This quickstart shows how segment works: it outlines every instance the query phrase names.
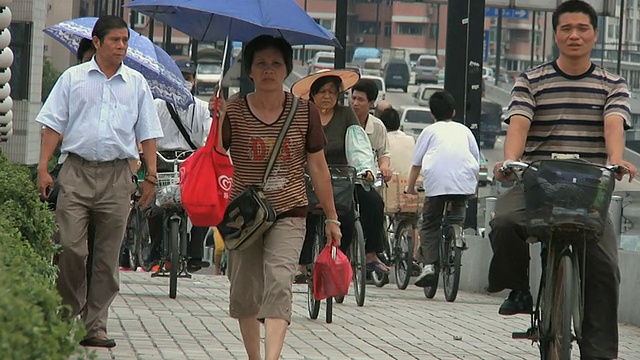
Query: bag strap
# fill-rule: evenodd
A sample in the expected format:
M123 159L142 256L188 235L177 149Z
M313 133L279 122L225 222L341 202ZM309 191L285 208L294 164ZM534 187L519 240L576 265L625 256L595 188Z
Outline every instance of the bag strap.
M274 166L278 156L285 136L291 124L296 111L299 99L297 96L294 96L292 106L284 124L280 132L270 157L263 179L262 186L266 184L268 178Z
M198 148L192 141L180 119L175 109L169 102L165 102L168 110L171 116L171 117L178 128L180 132L191 148L192 150L196 150ZM195 107L194 110L195 112Z

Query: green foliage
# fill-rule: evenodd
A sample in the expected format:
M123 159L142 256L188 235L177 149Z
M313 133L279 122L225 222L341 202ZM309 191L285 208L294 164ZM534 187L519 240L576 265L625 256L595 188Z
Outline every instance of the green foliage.
M44 102L47 98L51 90L55 84L61 73L55 69L53 65L50 60L46 59L45 58L43 66L42 85L42 101Z
M51 239L56 227L53 215L40 200L28 169L22 166L11 164L6 156L0 152L0 206L10 222L18 229L24 239L28 240L37 254L43 257L49 256L53 253L54 249Z
M33 183L29 180L29 172L27 168L9 163L5 155L0 154L0 245L0 359L6 360L54 359L67 360L76 351L78 342L84 335L84 331L80 323L67 321L62 318L63 308L55 284L57 268L50 262L57 248L51 240L55 227L52 213L41 203Z

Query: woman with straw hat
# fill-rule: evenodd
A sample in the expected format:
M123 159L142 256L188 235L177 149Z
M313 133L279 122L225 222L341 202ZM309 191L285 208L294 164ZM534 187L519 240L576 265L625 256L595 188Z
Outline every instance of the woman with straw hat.
M376 163L370 142L366 133L359 123L353 110L349 107L338 104L338 95L352 87L361 79L357 72L350 70L324 70L299 80L292 86L291 92L295 95L313 102L319 108L321 121L327 140L325 148L325 156L329 165L348 165L354 167L358 173L366 173L369 180L373 182L375 177ZM368 191L357 185L356 190L359 202L365 236L372 231L381 231L380 226L384 212L384 205L382 199L377 191ZM297 283L304 282L306 277L304 266L312 263L313 232L316 227L317 218L310 215L307 219L307 231L300 258L300 271L296 278ZM344 253L349 248L352 238L352 227L355 220L351 214L342 214L339 219L343 236L340 248ZM376 248L382 249L382 244L367 244L366 250L374 249L367 252L367 269L382 273L388 272L389 268L378 259ZM368 238L376 237L364 236Z

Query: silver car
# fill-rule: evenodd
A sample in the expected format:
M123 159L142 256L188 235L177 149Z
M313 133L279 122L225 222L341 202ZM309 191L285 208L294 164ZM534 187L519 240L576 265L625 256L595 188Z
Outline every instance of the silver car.
M426 107L410 106L405 107L401 107L399 111L400 112L401 128L405 133L412 136L416 139L418 138L424 128L429 125L434 123L434 120L431 115L430 109Z

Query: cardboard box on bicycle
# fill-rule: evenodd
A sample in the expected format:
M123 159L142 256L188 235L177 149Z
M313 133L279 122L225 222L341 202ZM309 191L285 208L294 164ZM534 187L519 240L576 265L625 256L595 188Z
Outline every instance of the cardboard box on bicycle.
M385 212L390 213L402 212L411 213L421 212L424 202L425 194L422 192L417 195L404 194L405 189L408 183L408 175L401 175L395 172L387 185L382 187L382 195L385 205ZM421 184L422 181L420 177L417 183Z

